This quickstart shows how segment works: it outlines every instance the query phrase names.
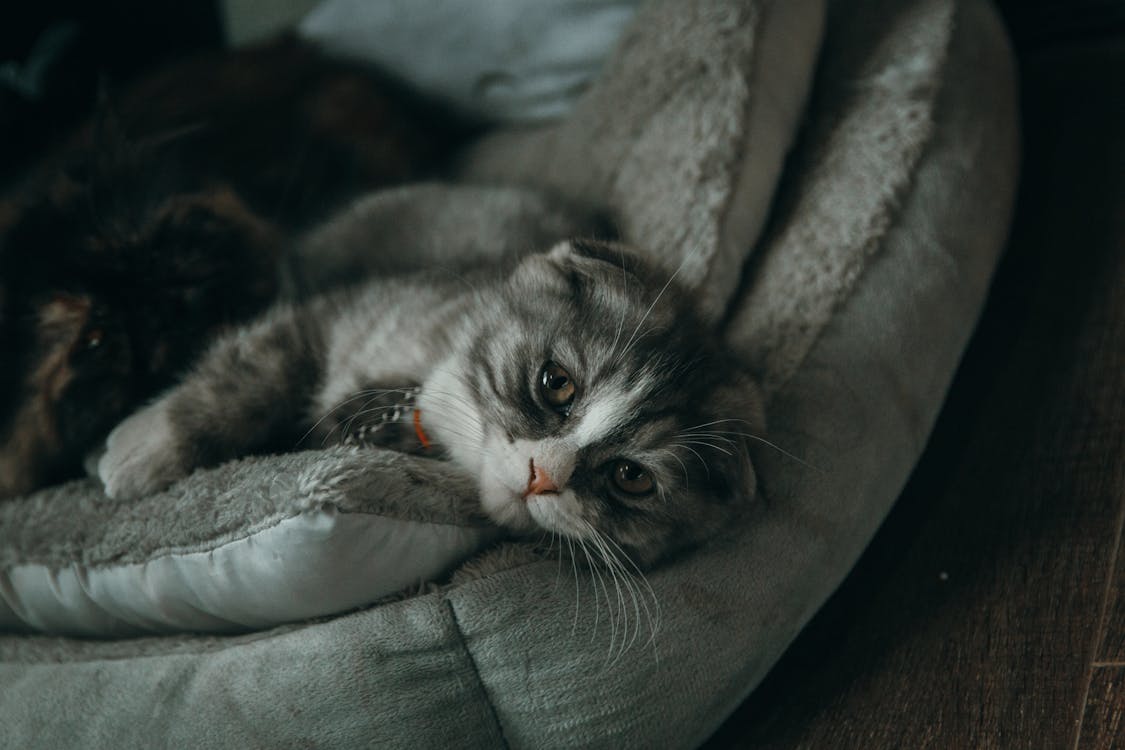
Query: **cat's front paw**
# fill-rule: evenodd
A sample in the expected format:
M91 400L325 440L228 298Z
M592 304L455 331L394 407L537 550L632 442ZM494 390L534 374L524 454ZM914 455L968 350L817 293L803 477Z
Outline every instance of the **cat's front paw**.
M98 461L97 472L109 497L117 499L140 497L162 489L189 473L191 468L173 430L166 400L160 400L128 417L112 431L106 441L105 452Z

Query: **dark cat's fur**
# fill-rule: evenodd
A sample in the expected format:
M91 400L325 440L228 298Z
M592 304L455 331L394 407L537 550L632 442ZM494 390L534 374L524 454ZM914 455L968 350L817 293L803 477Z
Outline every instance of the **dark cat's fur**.
M207 54L169 66L136 83L0 201L0 499L79 474L83 455L132 409L172 380L221 327L247 320L274 300L279 288L279 264L294 233L304 230L336 205L360 192L433 174L465 132L383 79L328 59L294 39L286 38L259 47Z
M248 328L220 340L181 385L113 430L98 470L110 496L134 496L154 491L195 469L251 453L292 447L305 435L315 444L355 436L358 424L376 425L376 444L384 437L396 446L447 457L477 478L483 513L516 532L548 532L645 565L716 530L754 493L755 479L746 443L761 421L759 392L694 312L690 294L616 245L572 241L503 269L489 268L455 280L426 275L376 281L359 291L277 309ZM404 421L387 430L377 417L398 409ZM419 386L417 400L403 407L399 394Z
M270 303L278 290L278 262L283 242L274 227L255 216L230 188L196 186L167 189L138 174L139 153L113 156L77 177L62 173L44 188L43 198L21 207L18 219L0 237L0 350L5 354L0 379L0 498L79 473L83 455L121 418L145 398L167 385L221 326L247 319Z

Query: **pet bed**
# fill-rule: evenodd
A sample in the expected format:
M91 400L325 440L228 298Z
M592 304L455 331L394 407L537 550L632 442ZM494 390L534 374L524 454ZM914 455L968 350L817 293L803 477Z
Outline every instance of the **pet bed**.
M751 0L662 1L642 6L594 84L564 120L541 128L499 131L470 154L460 175L465 185L492 184L605 208L625 238L651 251L707 296L709 311L767 386L771 443L756 454L763 489L752 514L711 543L648 573L660 609L659 627L651 638L648 618L633 615L629 634L610 624L596 578L561 575L556 562L493 559L492 572L435 592L340 614L344 596L319 618L233 635L174 635L88 640L39 634L0 635L0 744L15 747L139 747L152 745L215 747L487 746L684 747L701 742L752 689L850 568L896 497L920 452L980 307L1007 228L1016 170L1014 75L1004 33L985 0L841 0L831 3ZM201 554L319 514L393 516L401 511L381 482L404 469L346 452L250 460L196 475L164 497L165 513L99 505L81 482L17 501L15 506L61 525L58 535L3 509L3 572L25 564L60 572L66 563L97 571L179 553ZM415 472L433 500L413 523L473 530L457 487ZM321 561L307 539L309 555L292 566L326 564L320 586L347 588L356 572L347 557ZM17 599L10 576L0 578L5 602ZM344 461L352 471L323 472L321 462ZM205 509L180 515L189 500ZM488 541L468 536L466 549Z

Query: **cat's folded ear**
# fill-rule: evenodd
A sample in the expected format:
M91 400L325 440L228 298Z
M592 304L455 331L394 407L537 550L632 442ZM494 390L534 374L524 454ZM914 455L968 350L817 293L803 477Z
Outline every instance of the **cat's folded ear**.
M576 238L559 242L542 256L565 276L578 277L616 286L622 285L635 291L644 288L663 287L670 276L637 250L621 243L594 239Z
M763 394L757 382L740 368L740 363L731 361L720 368L725 374L725 382L714 391L713 400L716 409L712 416L713 424L708 426L714 440L724 444L728 449L715 459L719 465L710 478L714 483L718 499L739 501L753 499L757 493L758 480L753 458L761 445L766 428Z
M594 273L614 272L619 275L624 272L642 279L650 274L649 268L635 251L621 243L581 238L575 238L559 242L549 252L547 256L558 262Z
M638 291L648 284L642 263L635 254L621 245L593 240L572 239L559 242L547 251L524 257L516 268L511 280L518 286L530 285L541 291L552 291L578 298L585 296L594 287L626 287Z

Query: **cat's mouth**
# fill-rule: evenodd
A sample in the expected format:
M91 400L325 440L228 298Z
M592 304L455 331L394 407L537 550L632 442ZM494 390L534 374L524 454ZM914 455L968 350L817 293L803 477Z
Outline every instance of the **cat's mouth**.
M596 526L583 510L580 497L572 491L564 489L558 494L533 495L527 499L526 504L528 512L537 529L569 539L581 542L599 536Z
M519 487L517 482L502 482L496 472L485 469L481 478L481 500L484 511L496 523L519 532L545 531L573 535L573 524L567 522L568 514L564 510L576 501L572 491L565 487L560 487L543 471L536 472L530 459L526 486Z

